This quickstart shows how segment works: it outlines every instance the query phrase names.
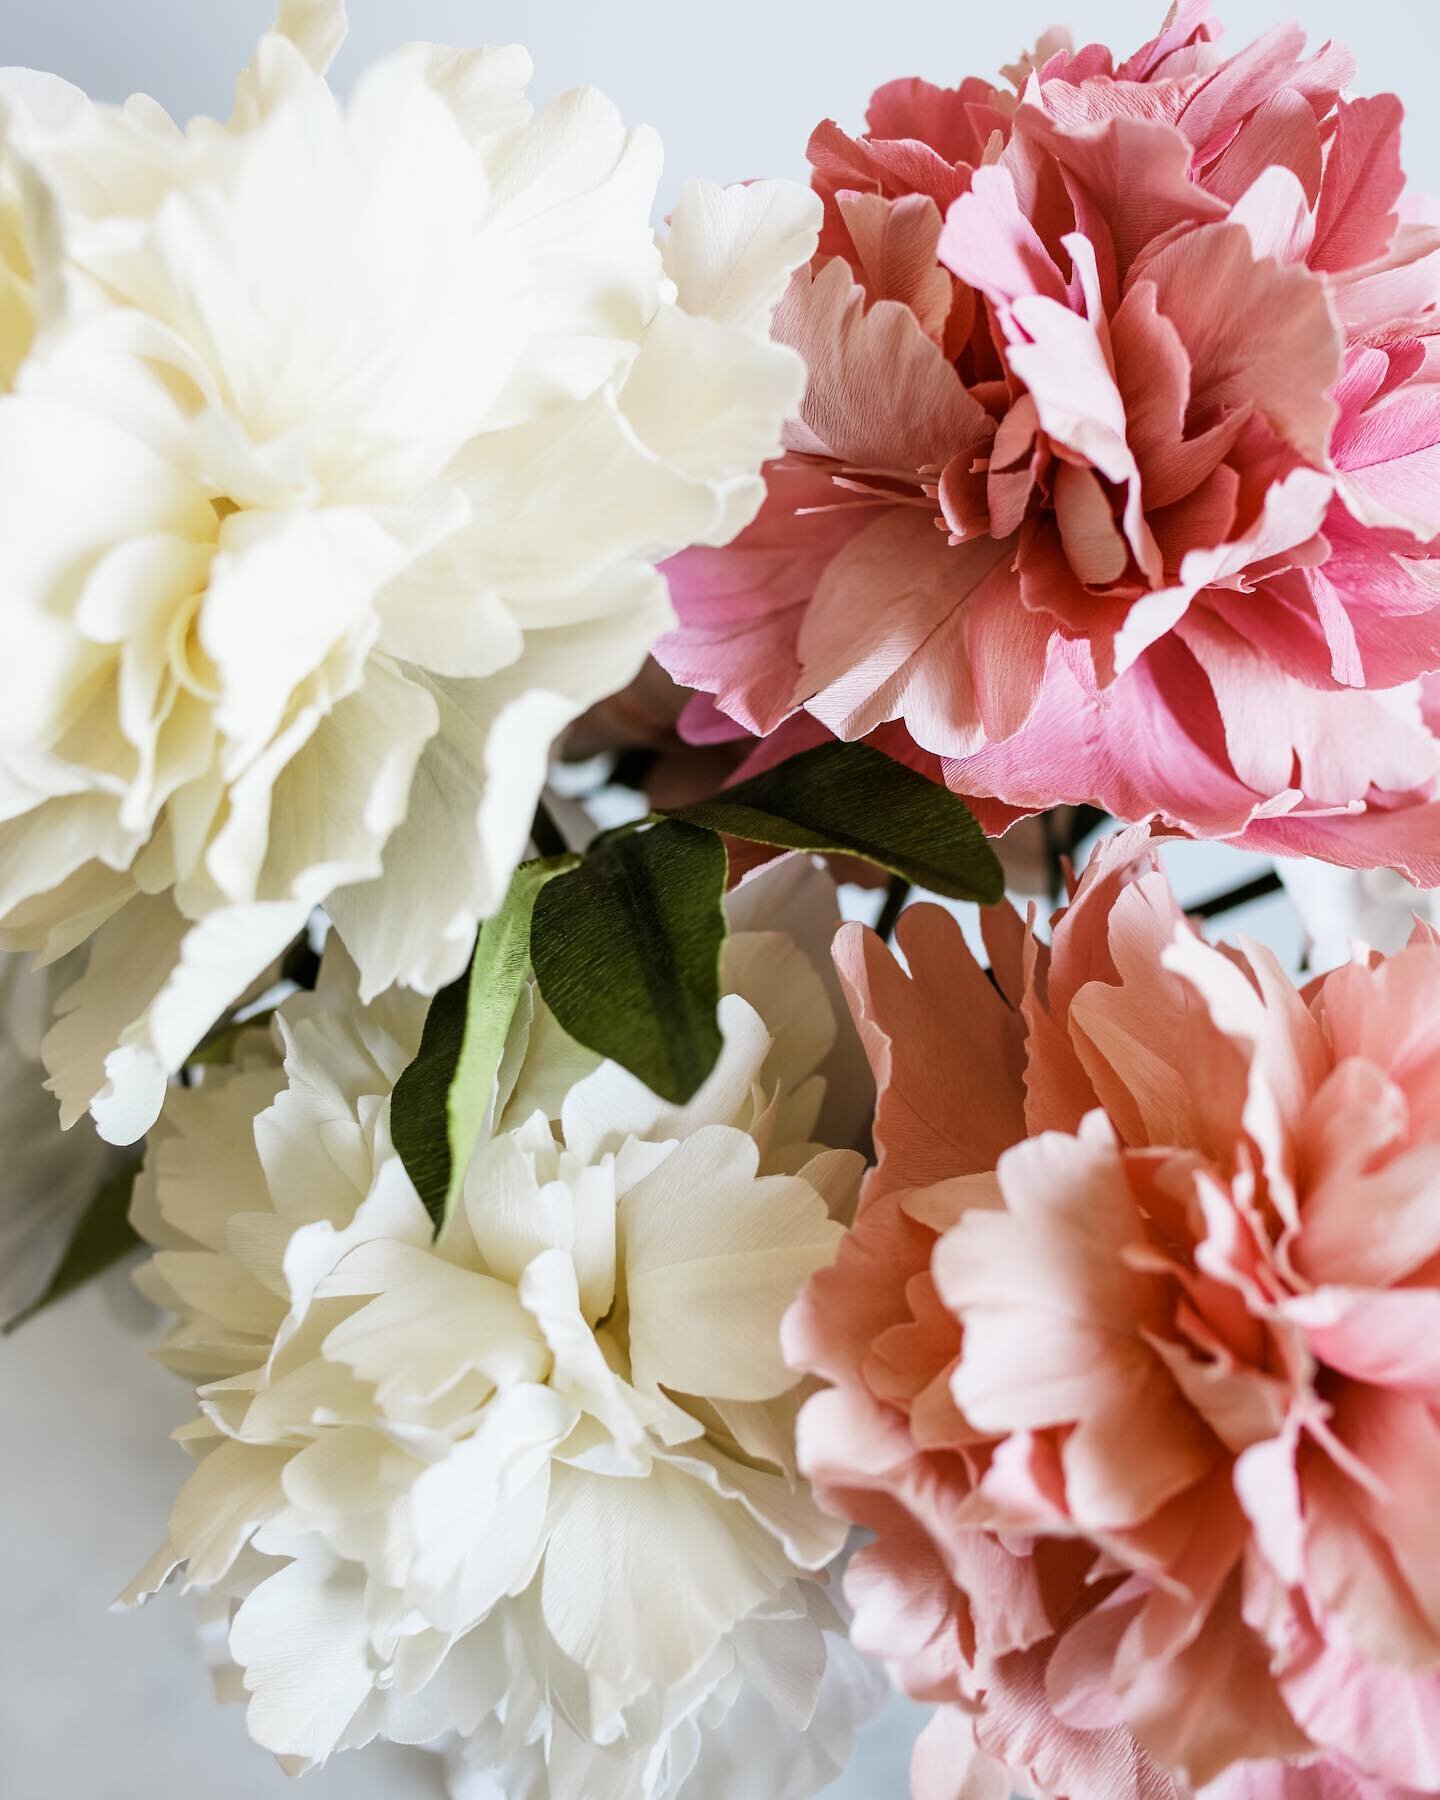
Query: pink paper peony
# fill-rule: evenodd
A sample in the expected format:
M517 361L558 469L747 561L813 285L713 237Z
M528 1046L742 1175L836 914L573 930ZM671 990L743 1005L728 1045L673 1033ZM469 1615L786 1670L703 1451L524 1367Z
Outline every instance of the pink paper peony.
M1440 935L1423 926L1395 957L1359 959L1297 992L1267 950L1209 948L1181 915L1138 830L1103 847L1045 945L1009 911L986 920L992 970L983 974L948 914L917 906L900 920L908 977L874 934L846 926L836 954L879 1083L878 1161L836 1265L815 1277L786 1324L791 1360L831 1382L802 1414L802 1458L826 1504L877 1533L849 1571L856 1640L910 1694L943 1703L917 1752L913 1783L921 1800L1000 1800L1012 1788L1075 1800L1379 1800L1440 1789Z
M1422 883L1440 882L1440 739L1421 707L1416 678L1440 667L1440 229L1406 221L1395 97L1341 98L1353 60L1334 44L1305 59L1299 29L1283 25L1227 59L1204 0L1180 0L1158 37L1117 67L1106 48L1044 48L1009 72L1014 92L971 78L952 90L908 79L878 89L860 139L826 121L808 145L826 223L814 263L796 276L773 329L808 360L809 388L757 520L729 549L688 551L669 565L680 626L658 650L671 673L706 696L686 720L692 737L774 733L799 715L848 740L886 728L957 791L978 798L989 828L1061 801L1093 803L1128 819L1155 815L1185 832L1363 866L1388 862Z

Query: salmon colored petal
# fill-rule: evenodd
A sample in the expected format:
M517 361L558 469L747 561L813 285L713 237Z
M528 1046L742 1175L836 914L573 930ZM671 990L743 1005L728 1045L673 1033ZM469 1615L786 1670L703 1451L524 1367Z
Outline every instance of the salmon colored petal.
M807 270L798 271L775 313L772 335L802 354L810 373L799 424L790 429L791 449L828 456L849 467L911 470L942 462L968 445L978 449L990 436L989 419L908 307L896 300L880 299L867 306L867 293L838 258L813 278Z
M1205 417L1248 405L1262 414L1281 438L1314 463L1323 465L1328 435L1337 410L1329 394L1340 373L1341 344L1327 300L1324 283L1304 270L1255 259L1247 232L1232 223L1206 224L1164 245L1138 264L1137 275L1155 286L1159 310L1175 324L1186 346L1191 368L1191 406Z
M937 263L936 248L942 224L940 211L926 195L906 195L892 201L877 195L846 192L837 196L838 209L854 245L854 267L871 303L883 299L898 302L912 314L928 338L942 344L952 297L952 283Z
M923 1186L942 1177L992 1167L1001 1151L1025 1135L1019 1090L1023 1035L1018 1019L981 972L957 923L939 907L915 906L902 913L898 942L909 966L908 976L874 933L855 925L843 926L835 941L835 962L880 1091L875 1128L880 1157L874 1180L885 1190ZM987 1042L987 1054L970 1065L957 1064L947 1051L955 1016L968 1017Z
M1311 266L1320 269L1351 269L1379 257L1388 249L1399 219L1395 209L1405 183L1400 163L1400 139L1403 107L1393 94L1338 102L1335 135L1328 155L1318 201L1314 243L1310 257Z

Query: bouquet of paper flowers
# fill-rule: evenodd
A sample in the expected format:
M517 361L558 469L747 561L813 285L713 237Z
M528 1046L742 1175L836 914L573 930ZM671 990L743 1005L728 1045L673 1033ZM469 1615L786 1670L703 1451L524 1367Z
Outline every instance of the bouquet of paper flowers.
M1420 892L1440 881L1440 215L1404 185L1397 99L1351 96L1352 58L1287 26L1232 50L1202 0L1179 0L1154 39L1126 58L1055 32L1000 78L881 85L859 136L827 120L808 141L812 183L689 184L657 233L658 142L589 89L531 110L525 52L411 45L366 71L342 105L324 76L345 29L340 0L283 0L222 121L104 105L30 70L0 77L0 893L5 1067L0 1303L13 1326L138 1245L141 1289L172 1317L158 1354L195 1393L188 1478L129 1602L167 1585L201 1593L252 1738L294 1773L377 1739L436 1748L463 1800L801 1800L836 1779L889 1683L934 1709L910 1771L918 1800L1366 1800L1440 1793L1440 938ZM1312 980L1181 910L1161 862L1171 839L1217 839L1278 858L1311 927Z

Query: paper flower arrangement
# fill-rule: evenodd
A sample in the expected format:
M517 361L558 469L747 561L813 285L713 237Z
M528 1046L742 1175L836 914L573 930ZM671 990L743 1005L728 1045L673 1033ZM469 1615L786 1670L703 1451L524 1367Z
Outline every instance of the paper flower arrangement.
M433 1750L456 1800L799 1800L832 1790L892 1687L929 1709L908 1777L919 1800L1411 1800L1440 1786L1440 942L1426 889L1440 887L1440 228L1401 174L1399 100L1353 93L1349 53L1284 26L1232 50L1202 0L1183 0L1133 56L1052 33L994 83L882 85L859 137L828 120L808 140L812 183L689 184L657 223L658 140L588 89L530 108L524 51L408 45L334 92L340 0L284 0L221 122L97 104L51 75L0 72L0 1326L11 1330L129 1252L195 1412L176 1435L194 1465L125 1604L172 1587L199 1597L220 1692L291 1775L379 1741ZM1283 859L1185 913L1162 857L1183 836ZM1295 897L1305 967L1228 928L1229 910L1276 892Z

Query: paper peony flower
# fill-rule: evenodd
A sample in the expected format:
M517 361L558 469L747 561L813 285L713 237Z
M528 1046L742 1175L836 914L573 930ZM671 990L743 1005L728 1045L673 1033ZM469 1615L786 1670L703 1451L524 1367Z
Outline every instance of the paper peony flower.
M343 108L320 74L344 28L339 0L290 0L242 79L232 119L177 128L149 101L99 108L62 83L23 72L4 79L0 211L0 535L6 546L6 619L0 683L0 926L5 944L54 955L90 938L88 971L64 998L44 1055L67 1121L91 1106L105 1136L129 1141L154 1121L168 1072L323 901L359 967L366 998L397 982L430 992L464 968L478 919L496 908L525 842L553 736L589 704L628 681L671 616L654 560L690 542L722 543L752 516L764 492L759 471L804 383L799 358L766 338L771 304L814 245L819 203L790 184L685 188L662 251L650 226L660 147L593 90L566 94L531 119L523 50L455 52L414 44L366 71Z
M881 1085L878 1166L835 1267L817 1276L786 1324L791 1359L834 1382L801 1416L801 1458L826 1503L878 1533L849 1572L856 1637L911 1694L946 1702L916 1756L917 1795L1035 1793L1081 1800L1206 1794L1207 1800L1369 1800L1440 1791L1440 1622L1433 1551L1440 1286L1440 937L1426 928L1389 960L1362 956L1298 994L1267 951L1211 949L1192 931L1134 833L1099 852L1046 948L1011 915L991 921L992 986L939 909L914 908L900 920L909 978L875 938L849 926L837 955Z
M862 138L822 123L808 148L826 217L818 253L777 310L774 335L806 355L811 380L757 520L728 550L692 550L669 566L680 626L657 651L674 676L710 696L687 721L692 735L770 734L802 715L845 739L898 730L953 789L978 799L989 828L1062 801L1092 803L1130 820L1155 814L1184 831L1440 881L1440 737L1422 711L1414 680L1440 666L1440 416L1430 359L1440 300L1440 230L1402 220L1398 100L1342 98L1353 62L1333 44L1306 60L1299 28L1283 25L1227 59L1203 0L1180 0L1158 37L1118 66L1104 47L1048 47L1009 72L1015 91L970 78L953 90L910 79L877 90Z
M44 1090L39 1047L57 991L76 974L70 959L45 970L29 970L20 956L0 956L0 1141L5 1147L4 1173L0 1180L0 1328L5 1327L44 1293L87 1206L115 1168L117 1154L98 1139L85 1121L71 1133L61 1132L51 1097Z
M804 1279L833 1255L863 1165L857 1153L812 1141L822 1113L841 1141L864 1128L863 1063L827 992L826 921L835 922L833 887L795 858L732 896L722 1061L688 1108L673 1108L569 1040L527 993L506 1051L493 1135L476 1152L457 1212L438 1241L387 1135L391 1087L417 1049L423 1005L398 990L362 1006L342 948L328 949L319 993L281 1008L284 1067L264 1039L221 1081L171 1093L137 1195L136 1223L160 1248L145 1286L181 1316L161 1356L198 1385L202 1417L181 1435L200 1462L173 1510L169 1547L140 1583L149 1589L183 1562L186 1584L236 1601L229 1645L250 1693L250 1732L294 1769L378 1736L421 1744L453 1735L465 1764L497 1768L503 1792L617 1800L682 1793L728 1800L739 1768L769 1796L810 1795L835 1775L876 1696L819 1577L845 1532L817 1509L793 1467L794 1378L780 1354L779 1321Z

